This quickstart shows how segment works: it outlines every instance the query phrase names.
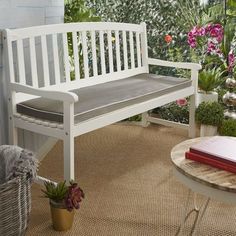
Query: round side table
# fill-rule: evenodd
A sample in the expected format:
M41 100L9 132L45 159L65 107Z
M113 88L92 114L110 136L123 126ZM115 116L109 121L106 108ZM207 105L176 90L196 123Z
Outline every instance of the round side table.
M206 210L210 199L214 199L225 203L236 204L236 174L216 168L211 166L187 159L185 159L185 152L189 150L190 146L202 141L211 138L209 137L201 137L199 138L191 139L183 142L177 145L172 149L171 154L171 159L174 166L174 174L179 181L189 188L189 196L190 196L191 189L194 193L194 208L189 212L186 211L178 231L176 235L180 235L185 221L191 213L193 211L198 212L197 217L192 228L191 234L196 236L197 229ZM201 207L197 207L196 200L197 194L203 195L207 197L207 201ZM189 197L188 198L187 204L189 203ZM236 138L231 138L235 139L236 142Z

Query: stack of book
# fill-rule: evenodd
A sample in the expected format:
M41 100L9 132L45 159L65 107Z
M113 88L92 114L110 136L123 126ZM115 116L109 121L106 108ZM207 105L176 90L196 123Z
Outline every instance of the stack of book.
M236 173L236 139L235 139L228 137L215 136L215 137L210 138L199 143L191 146L189 150L185 154L186 158L216 167L220 169L226 170L231 172Z

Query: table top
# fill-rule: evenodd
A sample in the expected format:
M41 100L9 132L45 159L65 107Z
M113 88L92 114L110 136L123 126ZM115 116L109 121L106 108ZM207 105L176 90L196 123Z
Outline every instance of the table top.
M199 182L207 186L215 188L221 190L231 192L236 192L236 174L223 170L204 164L194 161L185 158L185 153L189 148L191 146L201 141L209 139L211 137L201 137L184 141L174 147L171 152L171 159L176 169L184 175L190 178L195 181ZM236 141L236 138L232 138L235 139Z

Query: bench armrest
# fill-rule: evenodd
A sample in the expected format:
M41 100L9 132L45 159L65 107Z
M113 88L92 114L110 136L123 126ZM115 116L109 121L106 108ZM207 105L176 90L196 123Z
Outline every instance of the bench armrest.
M201 70L202 66L201 65L196 63L182 62L175 62L162 60L158 59L148 58L148 64L155 65L163 66L168 67L172 67L185 69L196 70Z
M30 86L26 85L23 85L15 83L11 83L10 86L11 91L20 92L32 95L43 97L50 99L57 100L65 102L73 103L78 101L79 100L77 95L74 93L73 92L61 91L47 90L43 88L34 88Z

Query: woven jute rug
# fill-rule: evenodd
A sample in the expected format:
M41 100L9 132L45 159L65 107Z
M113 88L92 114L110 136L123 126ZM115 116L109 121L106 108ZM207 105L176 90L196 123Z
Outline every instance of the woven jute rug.
M185 130L156 126L151 126L144 128L137 126L116 124L81 136L76 139L75 154L76 179L85 192L85 198L81 205L81 209L76 212L73 228L69 231L61 233L54 231L51 225L51 221L48 200L42 197L41 186L34 184L32 190L32 211L27 235L43 235L108 236L142 236L157 236L174 235L178 228L184 209L184 204L187 198L188 189L176 180L172 174L172 165L170 159L170 152L173 146L188 138ZM236 207L218 202L211 201L197 235L236 236ZM40 168L39 174L50 178L56 181L62 180L63 166L62 154L63 150L62 143L58 142L42 162ZM194 213L187 221L184 228L183 235L189 235L194 218Z

